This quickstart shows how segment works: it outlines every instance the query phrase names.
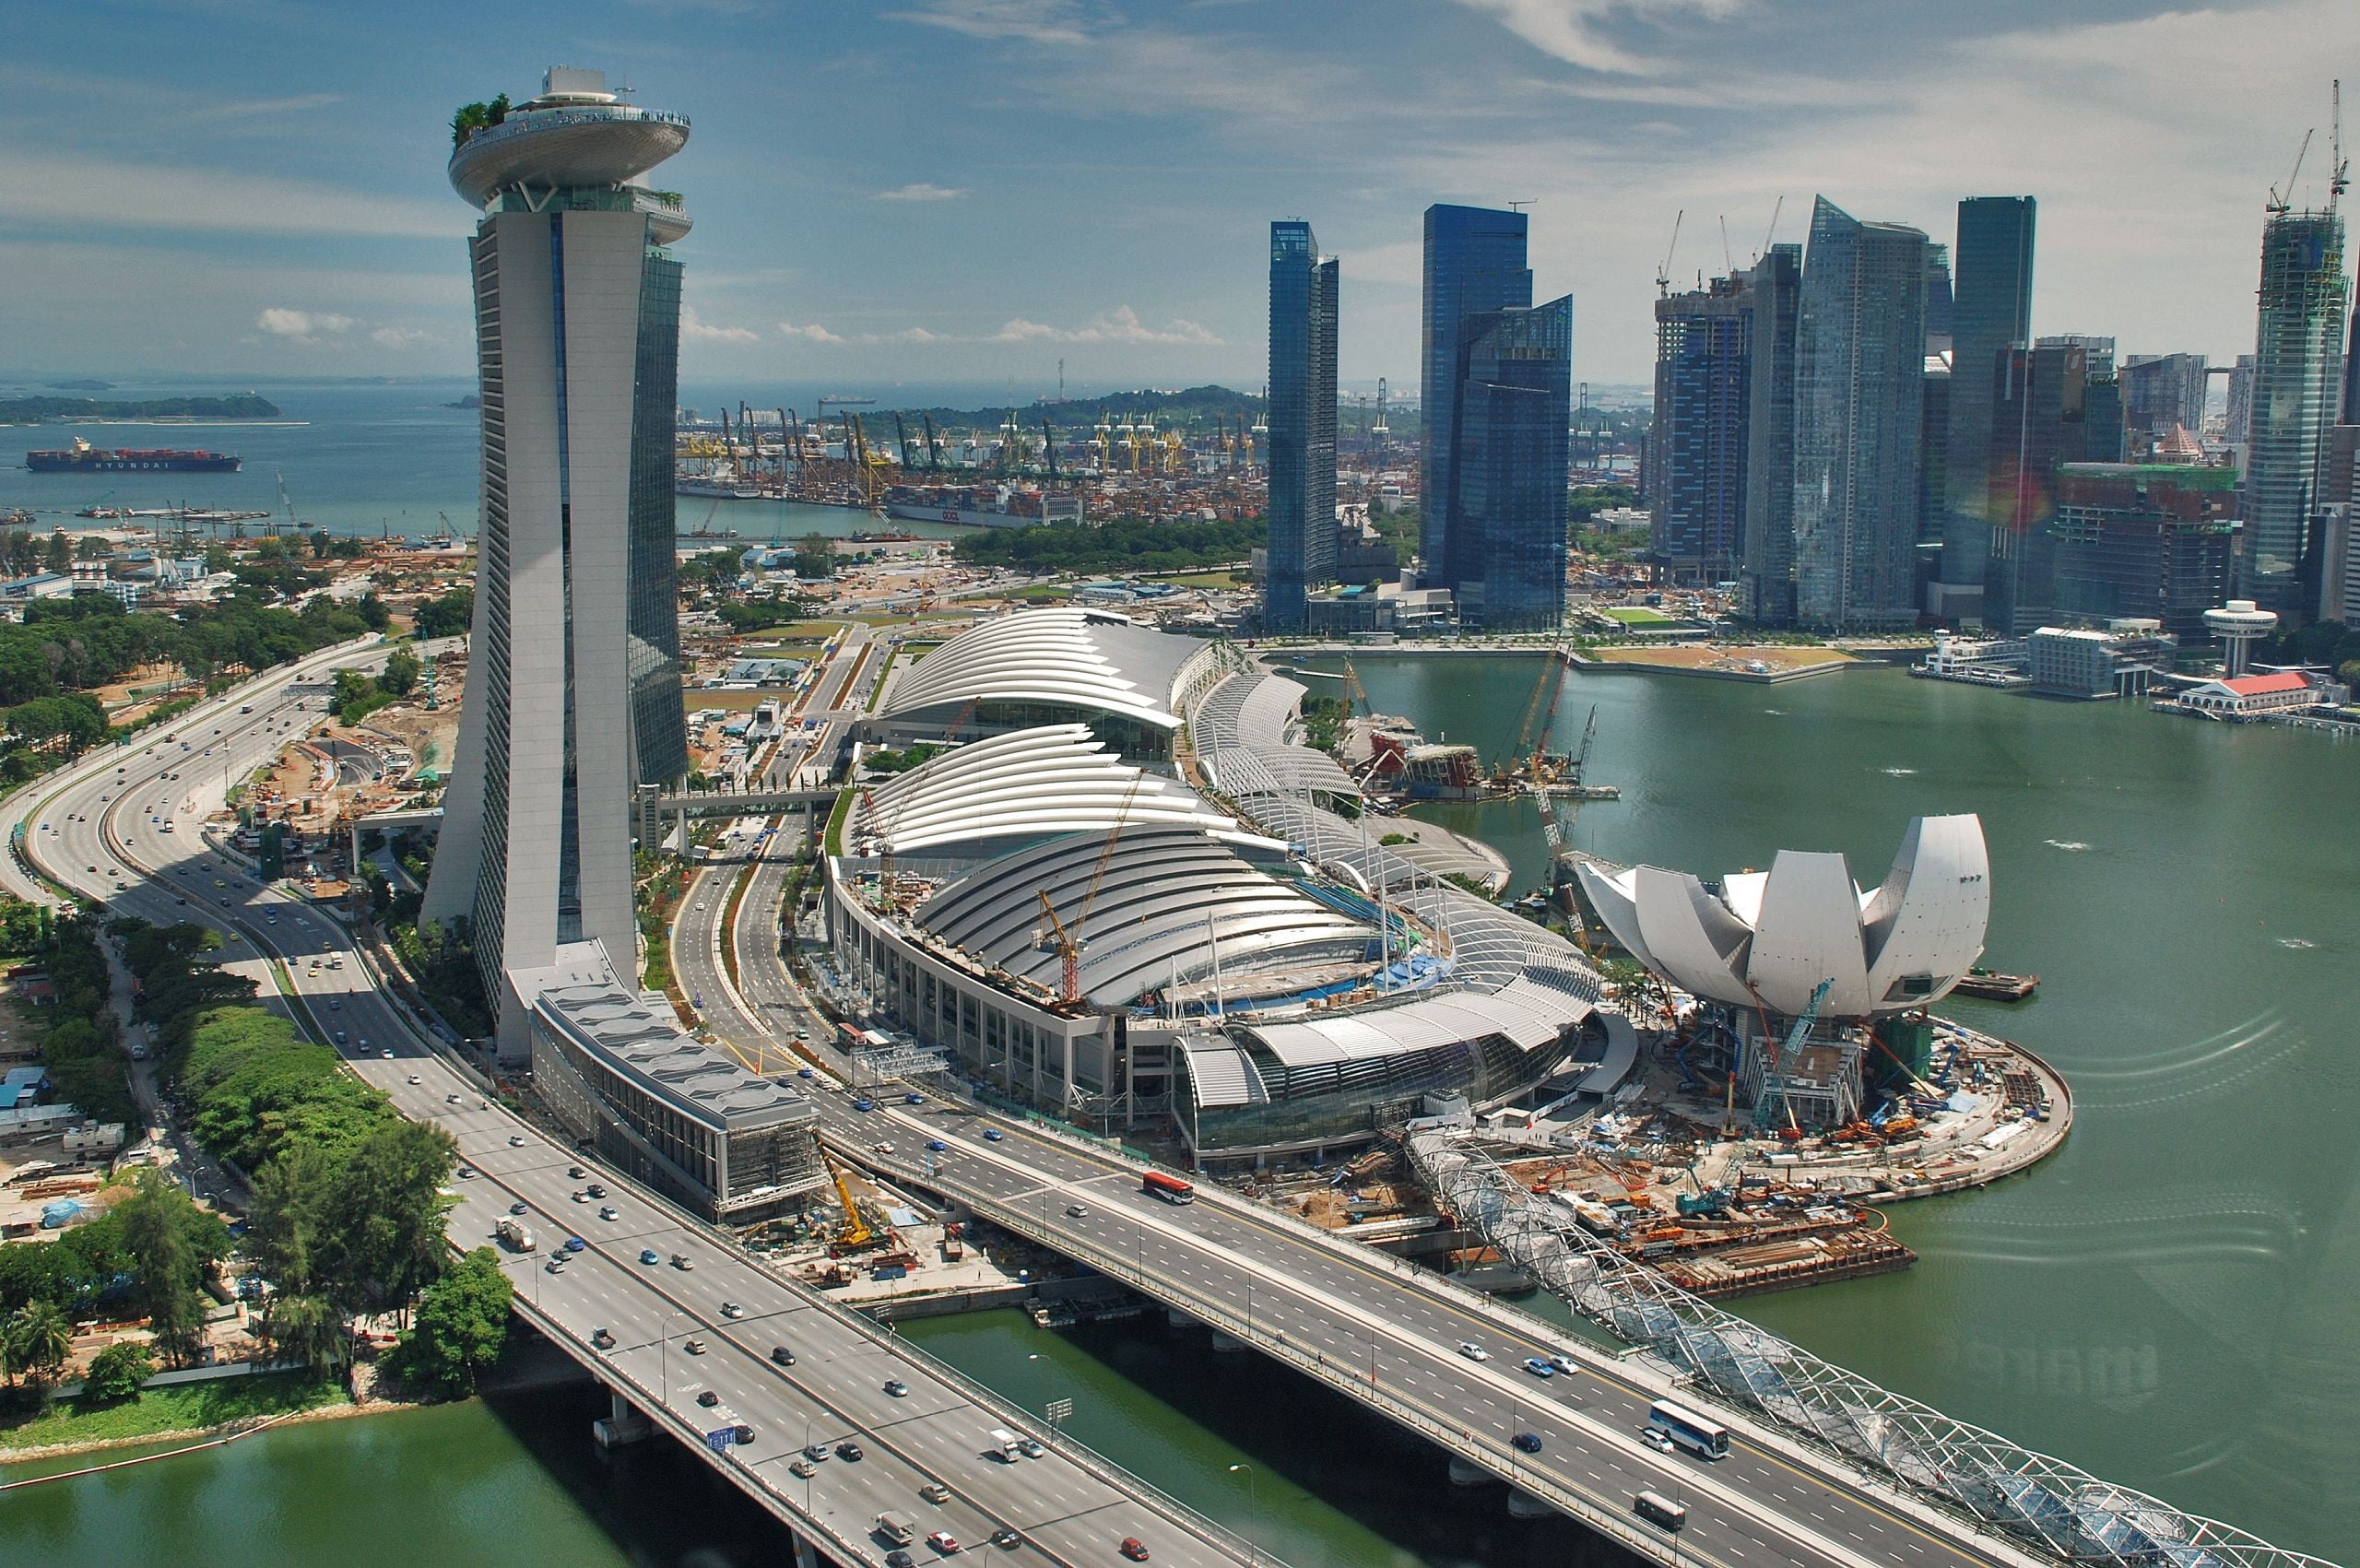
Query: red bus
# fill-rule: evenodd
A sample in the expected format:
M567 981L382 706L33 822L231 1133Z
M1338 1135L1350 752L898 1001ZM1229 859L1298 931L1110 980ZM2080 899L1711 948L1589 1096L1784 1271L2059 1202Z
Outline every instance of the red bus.
M1173 1204L1185 1204L1195 1201L1196 1192L1192 1185L1180 1179L1151 1170L1144 1173L1141 1191Z

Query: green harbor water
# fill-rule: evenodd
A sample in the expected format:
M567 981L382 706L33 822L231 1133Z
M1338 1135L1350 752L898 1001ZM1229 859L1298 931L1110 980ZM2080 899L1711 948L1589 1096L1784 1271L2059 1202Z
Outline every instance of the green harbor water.
M1622 800L1580 807L1571 839L1603 855L1717 873L1766 864L1780 846L1845 850L1864 884L1878 881L1911 814L1979 811L1992 851L1994 905L1988 962L2044 977L2038 1000L2014 1008L1964 1001L1951 1010L2039 1050L2072 1080L2080 1120L2057 1158L1992 1190L1897 1208L1894 1228L1924 1258L1910 1273L1746 1301L1747 1314L1906 1395L2286 1546L2360 1563L2360 1086L2353 1020L2360 994L2360 749L2314 734L2175 720L2124 704L2068 705L1867 670L1772 688L1622 673L1566 675L1560 743L1599 709L1592 777L1622 786ZM659 1443L601 1460L586 1432L604 1402L584 1390L289 1428L226 1449L0 1496L0 1563L35 1568L110 1561L749 1565L781 1560L780 1533L683 1451ZM1157 1315L1058 1335L1000 1313L903 1326L908 1336L1028 1407L1072 1397L1075 1435L1300 1566L1575 1568L1604 1559L1568 1524L1509 1522L1496 1491L1453 1491L1436 1455L1252 1356L1221 1356ZM1510 741L1542 666L1538 659L1356 660L1375 705L1494 754ZM1543 838L1531 803L1435 809L1508 851L1527 886L1541 876Z

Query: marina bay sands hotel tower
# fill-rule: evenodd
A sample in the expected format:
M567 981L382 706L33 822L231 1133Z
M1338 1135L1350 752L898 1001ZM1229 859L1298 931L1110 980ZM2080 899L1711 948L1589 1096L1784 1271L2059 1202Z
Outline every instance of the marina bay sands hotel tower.
M561 945L601 942L615 973L636 983L630 804L635 784L677 782L687 771L677 624L673 455L681 268L666 249L690 230L678 196L638 183L687 142L687 119L622 102L598 72L557 67L527 103L472 105L458 115L448 174L458 194L484 215L469 244L481 398L482 513L468 690L423 917L449 931L464 921L498 1016L501 1056L519 1060L530 1048L525 1006L506 976L551 966Z

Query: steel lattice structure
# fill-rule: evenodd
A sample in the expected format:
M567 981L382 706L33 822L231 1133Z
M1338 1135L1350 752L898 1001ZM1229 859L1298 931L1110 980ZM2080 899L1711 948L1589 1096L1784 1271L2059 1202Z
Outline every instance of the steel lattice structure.
M1964 1515L2044 1556L2072 1563L2122 1564L2148 1568L2332 1568L2325 1560L2273 1547L2244 1531L2181 1510L1943 1414L1833 1364L1678 1287L1559 1215L1454 1130L1414 1127L1408 1140L1411 1158L1446 1210L1475 1224L1504 1256L1587 1318L1627 1342L1650 1349L1728 1402L1812 1446L1890 1477L1909 1493L1949 1513Z

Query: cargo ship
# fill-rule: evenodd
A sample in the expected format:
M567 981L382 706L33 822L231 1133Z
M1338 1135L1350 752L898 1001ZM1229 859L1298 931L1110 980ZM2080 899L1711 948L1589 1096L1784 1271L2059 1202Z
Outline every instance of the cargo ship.
M1023 527L1048 522L1080 522L1083 516L1080 496L1048 494L1007 485L894 485L883 496L884 513L889 518L983 527Z
M195 472L239 472L242 462L239 456L201 450L145 449L98 449L77 437L69 449L27 452L26 467L34 472L117 472L138 471Z

